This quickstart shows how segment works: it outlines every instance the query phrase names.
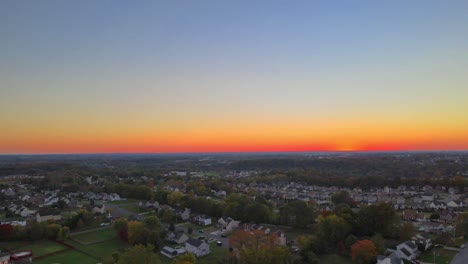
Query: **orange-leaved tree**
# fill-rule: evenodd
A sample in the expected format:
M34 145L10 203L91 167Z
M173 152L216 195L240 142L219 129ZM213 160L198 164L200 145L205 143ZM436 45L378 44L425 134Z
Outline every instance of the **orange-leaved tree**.
M354 263L363 264L370 263L376 259L377 253L376 248L374 244L371 240L366 239L364 240L360 240L351 246L351 255Z

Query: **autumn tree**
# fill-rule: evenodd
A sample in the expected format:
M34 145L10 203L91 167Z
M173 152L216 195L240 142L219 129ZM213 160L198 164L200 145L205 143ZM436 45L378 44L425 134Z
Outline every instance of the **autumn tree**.
M287 263L290 255L289 249L284 246L280 246L276 244L276 238L272 235L265 235L264 232L259 231L255 232L250 232L243 230L239 230L229 237L230 244L234 249L234 255L236 255L240 262L246 264L256 264L283 263Z
M125 252L119 255L118 258L117 264L128 264L132 263L147 264L157 264L161 263L158 256L154 251L155 250L154 246L150 244L146 246L142 245L137 245L125 250Z
M353 262L360 264L364 264L371 263L376 260L377 252L374 243L370 240L365 239L367 240L361 240L357 242L353 245L351 247L351 254Z
M408 240L414 235L416 230L414 226L411 222L404 222L400 227L399 232L399 236L400 240L404 241Z
M131 221L129 222L128 223L128 242L133 245L140 244L145 244L146 242L146 234L145 226L142 222L136 221Z
M113 222L113 228L117 233L120 239L124 241L128 241L128 223L127 219L123 218L120 218Z

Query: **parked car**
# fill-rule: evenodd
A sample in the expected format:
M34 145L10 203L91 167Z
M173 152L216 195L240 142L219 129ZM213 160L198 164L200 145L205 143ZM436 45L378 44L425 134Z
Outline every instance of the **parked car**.
M460 248L462 248L462 249L466 247L466 244L462 244L461 246L460 244Z
M221 247L222 246L222 242L218 240L217 243L216 241L217 246Z

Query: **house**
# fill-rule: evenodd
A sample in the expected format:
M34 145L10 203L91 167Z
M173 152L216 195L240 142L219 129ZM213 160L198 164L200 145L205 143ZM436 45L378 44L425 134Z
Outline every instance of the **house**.
M439 220L444 222L445 223L454 223L457 216L456 214L452 212L447 210L444 210L437 213L440 215L440 216Z
M402 212L402 216L403 220L410 221L424 221L425 219L424 213L413 210L407 209Z
M270 234L274 239L274 243L279 246L285 246L287 242L286 236L285 235L281 230L277 230L270 233Z
M218 226L224 230L222 231L230 231L238 227L240 222L241 221L237 221L229 217L220 217L218 221Z
M105 206L104 204L100 206L96 206L92 209L92 213L95 214L104 214L106 211Z
M402 264L404 263L402 259L394 252L387 256L385 256L381 255L377 256L377 264Z
M198 215L191 220L196 224L204 226L211 225L212 223L212 221L210 217L205 215Z
M446 229L442 223L431 222L427 222L423 224L423 225L419 230L419 231L423 231L429 233L438 233L446 231L444 230Z
M424 193L421 197L422 201L425 202L430 202L434 201L434 194L432 193Z
M109 201L117 201L122 200L120 196L118 194L114 193L113 193L109 195L108 198Z
M169 258L173 258L178 256L186 252L185 248L183 247L173 248L168 246L164 246L160 252L163 255Z
M398 245L395 252L398 257L404 259L411 261L417 258L420 254L420 252L415 242L410 240L407 241L402 243Z
M189 238L184 232L169 232L166 237L166 240L170 241L170 242L178 244L182 244L186 242Z
M184 221L189 220L190 218L190 214L191 210L189 208L185 208L185 210L184 211L180 210L179 209L176 213L179 218Z
M418 234L413 237L412 238L414 242L415 242L417 246L425 251L429 249L432 245L432 242L430 237L426 234L421 233L419 234Z
M210 249L209 244L202 240L196 239L188 239L185 243L185 247L186 251L191 253L198 257L204 256L209 254L210 253Z
M42 217L39 212L38 214L37 212L36 217L36 221L39 222L45 222L49 220L57 221L61 220L61 216L58 212L58 214L47 213L43 213Z
M22 206L15 212L18 214L22 216L22 217L26 217L32 215L33 215L37 212L34 210L30 210L24 206Z

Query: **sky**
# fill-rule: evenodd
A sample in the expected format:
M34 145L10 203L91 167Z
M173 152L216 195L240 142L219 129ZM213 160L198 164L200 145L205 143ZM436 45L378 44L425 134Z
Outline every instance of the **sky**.
M0 0L0 154L67 153L123 153L297 151L351 151L448 150L468 150L468 1L333 1L275 1L271 0L228 1L182 0L160 1L42 1Z

